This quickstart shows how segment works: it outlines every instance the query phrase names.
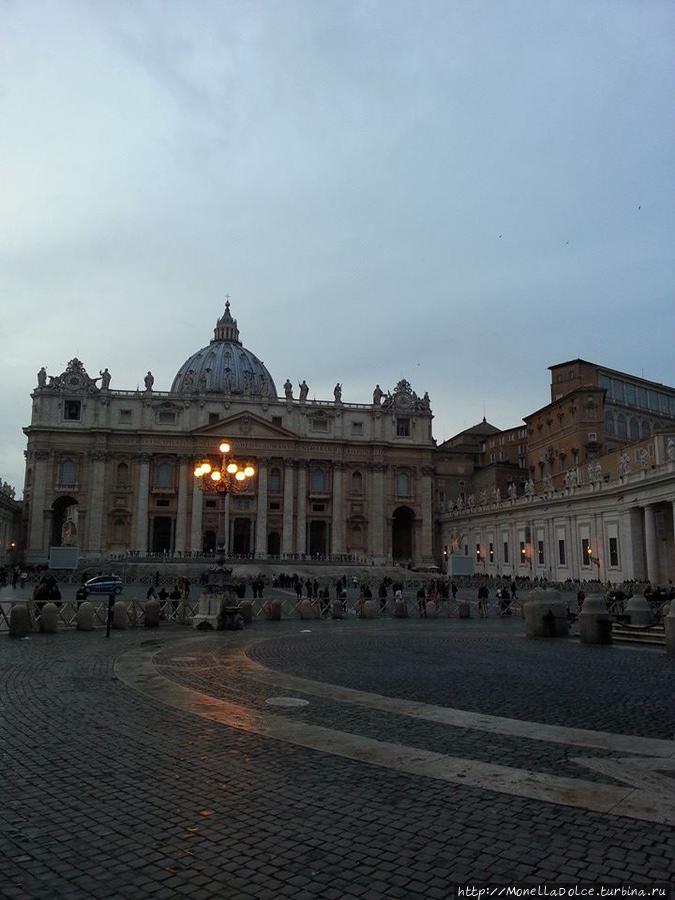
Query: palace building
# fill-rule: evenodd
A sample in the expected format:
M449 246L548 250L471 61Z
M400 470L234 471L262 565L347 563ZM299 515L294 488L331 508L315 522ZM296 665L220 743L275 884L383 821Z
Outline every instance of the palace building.
M144 390L114 390L107 368L98 379L90 377L81 361L72 358L61 375L49 377L43 367L33 394L31 423L25 430L27 441L23 513L23 555L28 563L45 563L51 546L76 545L81 560L99 560L113 554L162 553L187 556L213 550L221 533L229 556L284 559L326 558L426 564L434 562L432 515L434 444L429 396L419 397L404 379L386 394L377 385L370 403L343 403L339 383L331 401L310 400L304 380L297 398L288 379L281 397L269 371L256 355L244 347L228 301L209 343L195 352L180 366L169 391L155 391L153 375L147 372ZM240 493L224 496L203 492L193 473L196 462L216 457L221 440L231 440L236 457L254 466L256 473Z

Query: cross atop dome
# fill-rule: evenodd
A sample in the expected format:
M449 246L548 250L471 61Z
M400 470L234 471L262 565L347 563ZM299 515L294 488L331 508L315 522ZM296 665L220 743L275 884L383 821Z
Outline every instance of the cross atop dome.
M230 295L226 294L225 310L223 316L218 319L214 332L214 337L211 343L219 341L231 341L236 343L240 343L239 332L236 319L233 318L230 312Z

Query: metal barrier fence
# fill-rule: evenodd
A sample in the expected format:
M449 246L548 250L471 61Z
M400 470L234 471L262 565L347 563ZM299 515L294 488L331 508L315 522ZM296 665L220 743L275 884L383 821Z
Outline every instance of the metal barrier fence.
M244 600L252 605L253 618L263 620L270 617L270 603L274 601L281 603L283 619L300 619L299 606L307 597L298 599L294 596L273 596L266 599ZM197 598L189 600L167 600L160 604L160 616L163 621L189 626L200 605ZM24 600L2 600L0 604L0 633L7 633L9 628L11 606L21 603L27 604L34 631L39 631L42 604ZM451 600L439 601L437 618L459 618L459 606L464 603L469 605L471 618L480 618L478 600L455 601ZM76 601L64 601L57 604L59 626L63 628L75 628L77 623L77 611L80 603ZM502 609L499 600L490 600L487 605L487 617L492 618L503 616L522 616L522 604L518 600L510 601L508 607ZM145 618L145 600L126 600L130 626L143 626ZM105 628L108 609L108 598L87 599L93 607L95 623ZM361 617L363 601L357 597L342 601L344 618ZM311 600L315 609L326 618L331 617L331 605L335 600ZM406 600L410 617L418 617L418 607L416 599L409 596ZM394 602L392 598L388 599L381 612L388 617L392 617Z

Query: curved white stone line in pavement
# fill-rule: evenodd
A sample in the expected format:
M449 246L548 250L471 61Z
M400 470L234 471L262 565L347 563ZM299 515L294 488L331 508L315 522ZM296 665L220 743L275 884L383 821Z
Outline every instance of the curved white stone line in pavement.
M165 705L231 727L317 751L418 776L428 777L465 786L640 820L675 825L675 800L661 791L602 784L440 754L391 742L386 742L307 723L288 716L264 713L202 693L174 682L159 673L154 664L154 657L162 648L135 649L124 654L116 663L116 675L128 686Z

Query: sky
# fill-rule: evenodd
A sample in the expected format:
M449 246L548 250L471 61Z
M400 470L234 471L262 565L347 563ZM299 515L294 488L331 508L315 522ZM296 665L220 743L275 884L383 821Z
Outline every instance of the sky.
M285 379L308 381L311 397L328 400L340 380L345 402L369 402L376 381L387 391L404 376L419 394L429 391L438 442L486 417L498 427L510 427L548 401L549 366L578 356L671 385L675 383L673 64L675 9L669 1L415 0L259 0L255 2L0 0L0 476L21 488L31 391L40 365L56 376L77 355L92 376L109 367L112 389L135 389L151 368L157 390L167 390L184 359L208 342L229 293L243 343L266 363L280 392Z

